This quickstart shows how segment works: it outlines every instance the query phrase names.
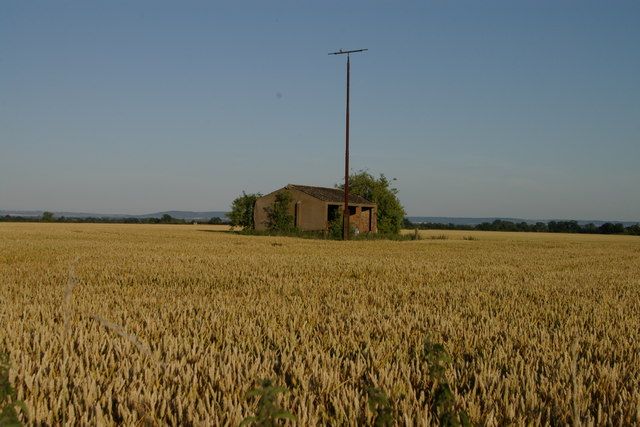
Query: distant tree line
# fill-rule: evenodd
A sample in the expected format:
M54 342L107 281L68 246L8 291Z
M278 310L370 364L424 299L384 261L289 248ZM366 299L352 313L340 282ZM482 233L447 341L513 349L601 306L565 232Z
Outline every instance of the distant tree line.
M492 222L486 222L476 225L463 225L450 223L446 224L440 223L413 223L405 217L402 228L411 229L459 230L501 231L524 232L578 233L589 234L621 234L640 235L640 223L626 227L620 223L615 223L607 222L599 226L592 223L581 225L576 220L566 221L562 221L536 222L534 225L526 222L516 222L500 220L498 219Z
M0 222L41 222L64 223L106 223L141 224L193 224L195 221L175 218L170 215L166 214L159 218L154 217L150 218L139 218L135 217L117 218L95 217L64 217L66 216L55 217L53 213L49 212L43 212L42 216L38 217L32 216L16 216L10 215L0 216ZM199 223L204 224L225 225L231 223L226 219L214 217L206 221L197 221Z

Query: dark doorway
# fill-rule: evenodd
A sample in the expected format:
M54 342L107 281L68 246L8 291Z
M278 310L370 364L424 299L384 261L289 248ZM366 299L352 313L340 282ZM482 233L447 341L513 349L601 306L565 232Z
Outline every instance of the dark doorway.
M340 217L341 205L334 205L331 204L327 205L327 222L330 223L334 221Z

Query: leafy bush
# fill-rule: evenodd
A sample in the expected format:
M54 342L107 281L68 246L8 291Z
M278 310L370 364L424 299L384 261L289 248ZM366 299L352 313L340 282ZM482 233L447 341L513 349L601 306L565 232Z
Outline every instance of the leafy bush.
M331 239L342 239L344 232L344 217L342 213L339 209L334 209L331 214L331 218L329 218L329 222L328 233Z
M393 409L385 392L379 388L371 387L367 389L369 408L375 412L374 425L376 427L385 427L393 425Z
M402 227L406 213L397 196L398 189L391 187L391 181L382 174L376 180L369 172L361 170L357 173L349 176L349 190L351 194L358 195L372 202L377 204L377 224L379 232L387 234L398 234ZM344 189L344 185L338 186L338 188Z
M431 337L429 337L423 341L423 358L428 367L429 376L434 383L434 391L431 400L431 406L440 421L441 425L448 426L470 426L469 416L463 411L457 412L455 405L455 399L445 375L446 363L453 363L453 361L446 351L443 345L432 342Z
M259 193L246 194L243 190L242 195L232 201L231 211L228 215L231 221L231 225L240 227L245 230L250 230L255 228L254 219L254 209L256 200L263 195Z
M290 207L293 197L289 191L285 190L276 194L274 204L264 209L267 213L267 226L270 230L287 232L294 229L293 222L293 217L290 213Z
M17 399L17 393L9 381L9 371L10 367L9 356L1 351L0 354L0 426L21 426L16 407L20 408L23 414L26 416L28 415L26 407L23 402Z
M439 234L441 235L431 236L430 239L433 240L447 240L448 238L448 236L444 234Z
M246 418L241 422L240 426L250 424L255 422L257 426L271 427L272 426L278 426L277 419L289 419L297 422L296 417L291 413L276 406L275 403L278 393L289 392L290 390L280 386L274 386L271 379L261 380L261 388L255 389L247 393L246 398L254 396L260 396L257 409L255 416Z

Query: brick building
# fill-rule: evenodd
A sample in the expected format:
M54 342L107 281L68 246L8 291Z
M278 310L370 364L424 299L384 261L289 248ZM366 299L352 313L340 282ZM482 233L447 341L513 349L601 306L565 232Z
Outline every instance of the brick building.
M269 207L274 203L276 195L283 191L289 191L292 197L290 212L294 219L294 225L299 229L304 231L313 230L326 230L332 218L343 212L345 195L343 190L330 188L296 185L291 184L257 199L254 210L255 230L267 230L267 211L264 209ZM349 194L349 203L350 219L352 227L357 228L359 232L377 232L377 205L357 195Z

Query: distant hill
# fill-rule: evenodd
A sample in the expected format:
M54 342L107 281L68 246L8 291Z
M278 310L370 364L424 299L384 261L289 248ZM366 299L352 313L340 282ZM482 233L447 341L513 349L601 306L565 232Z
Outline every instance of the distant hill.
M516 223L525 222L529 224L534 224L537 222L547 223L551 221L571 221L568 219L528 219L501 217L428 217L408 216L407 219L414 223L434 223L462 225L467 225L474 226L486 222L490 223L496 220L508 221ZM581 225L592 223L597 226L599 226L607 222L614 223L621 223L626 227L637 224L639 221L621 221L587 220L576 220Z
M167 214L177 219L192 220L208 220L215 217L226 218L227 211L207 211L203 212L183 211L167 211L140 215L92 213L78 212L54 211L54 216L58 218L62 216L72 218L111 218L115 219L128 218L160 218L164 215ZM0 210L0 216L6 216L41 217L44 211L35 210L31 211Z

